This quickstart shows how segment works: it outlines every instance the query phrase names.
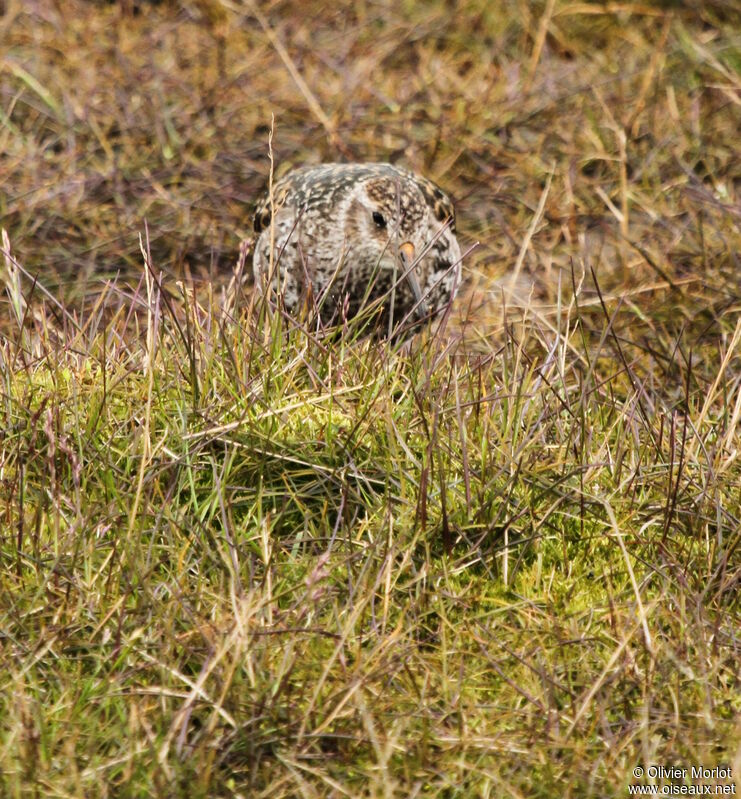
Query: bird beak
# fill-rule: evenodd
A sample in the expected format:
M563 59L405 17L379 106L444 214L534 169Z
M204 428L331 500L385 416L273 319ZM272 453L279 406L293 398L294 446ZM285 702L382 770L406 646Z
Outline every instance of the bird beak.
M399 247L399 254L403 267L405 275L414 295L416 304L416 313L419 318L425 317L428 312L426 303L423 297L419 282L413 266L415 258L415 247L410 241L402 243Z
M413 263L415 255L415 246L410 242L409 241L402 243L399 247L399 251L403 260L407 262L407 266L409 266Z

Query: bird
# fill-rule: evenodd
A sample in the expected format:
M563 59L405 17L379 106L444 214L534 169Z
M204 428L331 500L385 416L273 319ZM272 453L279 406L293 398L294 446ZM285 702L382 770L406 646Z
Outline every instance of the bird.
M307 300L325 325L351 320L367 308L379 331L410 330L442 313L454 299L461 280L461 252L456 236L454 205L447 194L435 183L406 169L386 163L329 163L295 168L279 180L256 207L253 223L256 239L253 261L254 282L260 291L277 291L287 312L297 315Z

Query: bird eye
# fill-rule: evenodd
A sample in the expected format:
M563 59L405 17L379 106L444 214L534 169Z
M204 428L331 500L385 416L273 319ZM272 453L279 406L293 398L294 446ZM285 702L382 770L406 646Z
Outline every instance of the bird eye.
M380 228L385 228L387 223L385 217L379 212L377 211L372 213L372 218L375 224Z

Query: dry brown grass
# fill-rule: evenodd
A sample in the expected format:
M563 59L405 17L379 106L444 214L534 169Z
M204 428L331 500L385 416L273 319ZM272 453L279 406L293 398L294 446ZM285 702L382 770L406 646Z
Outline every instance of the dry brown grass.
M741 775L738 673L741 516L741 205L741 7L731 2L355 2L341 4L212 0L106 3L0 0L0 207L5 295L0 303L1 435L0 466L0 793L7 796L598 797L626 795L635 765L729 765ZM455 197L462 245L473 249L449 334L420 340L411 353L351 336L330 346L250 305L249 288L230 285L242 242L250 237L251 207L268 182L267 138L274 115L277 170L327 160L391 160L433 177Z

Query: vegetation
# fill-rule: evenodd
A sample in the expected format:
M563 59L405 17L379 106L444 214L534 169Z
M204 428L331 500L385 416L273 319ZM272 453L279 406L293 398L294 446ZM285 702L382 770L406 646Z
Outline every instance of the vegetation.
M726 2L416 2L342 4L206 0L118 3L0 1L0 217L4 292L0 305L0 795L11 797L608 797L628 795L636 766L728 766L740 776L739 603L741 512L741 324L738 130L741 117L741 10ZM365 337L352 327L327 338L255 300L249 282L250 209L268 181L272 154L277 174L302 162L391 159L436 179L456 200L467 282L450 317L405 345Z

